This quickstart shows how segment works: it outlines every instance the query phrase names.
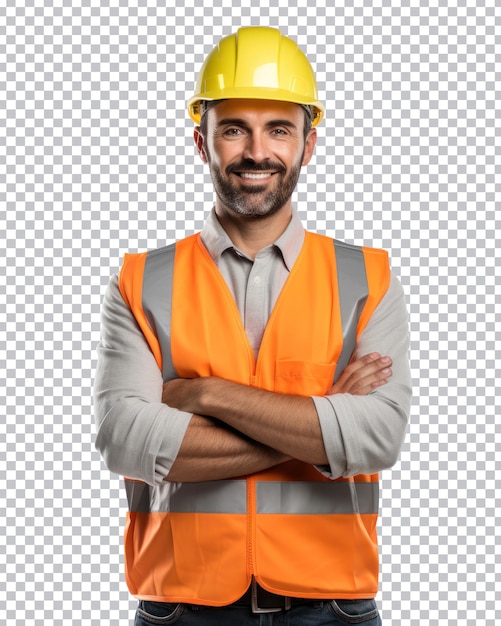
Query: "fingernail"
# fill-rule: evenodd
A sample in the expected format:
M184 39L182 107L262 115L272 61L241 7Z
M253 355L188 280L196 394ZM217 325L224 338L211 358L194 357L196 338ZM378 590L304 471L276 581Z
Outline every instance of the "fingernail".
M387 363L391 362L391 358L387 356L385 356L381 358L382 363Z

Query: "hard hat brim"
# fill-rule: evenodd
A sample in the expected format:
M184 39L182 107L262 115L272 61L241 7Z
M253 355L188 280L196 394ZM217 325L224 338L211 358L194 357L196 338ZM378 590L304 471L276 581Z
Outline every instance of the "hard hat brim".
M233 99L250 99L289 102L300 105L311 106L314 110L312 122L313 127L318 125L322 120L325 114L325 109L323 105L320 101L312 101L307 98L302 99L296 95L293 99L289 91L276 89L256 88L251 88L244 90L240 87L232 89L225 89L224 100ZM206 91L201 98L198 94L189 99L187 107L189 115L192 120L196 125L200 125L201 115L201 101L213 101L221 99L221 91L211 93Z

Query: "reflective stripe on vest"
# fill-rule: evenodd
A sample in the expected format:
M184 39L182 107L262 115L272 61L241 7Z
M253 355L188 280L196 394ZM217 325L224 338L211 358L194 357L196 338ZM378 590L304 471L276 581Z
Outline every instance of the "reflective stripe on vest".
M162 373L164 382L173 376L174 371L170 346L170 336L173 276L174 266L175 244L156 251L150 252L146 258L143 280L143 309L151 329L158 338L162 351Z
M378 512L378 498L379 486L377 482L364 482L342 481L313 483L309 482L284 482L266 481L256 483L256 509L258 514L297 514L306 515L329 514L348 514L352 513L371 514ZM163 487L151 487L144 482L126 480L125 485L130 512L141 513L161 512L198 513L218 513L247 514L247 492L245 480L234 480L179 484L173 488L166 485L164 489L171 489L170 498L151 497Z
M356 330L359 319L368 296L368 287L363 250L359 247L346 245L345 243L334 240L334 246L336 258L338 283L340 302L343 339L343 349L338 360L334 377L335 383L348 363L352 353L353 348L356 344Z
M196 513L224 513L245 514L247 510L246 493L246 480L213 481L193 483L166 483L165 485L153 487L145 483L126 479L125 485L129 508L130 512L145 513L159 512Z

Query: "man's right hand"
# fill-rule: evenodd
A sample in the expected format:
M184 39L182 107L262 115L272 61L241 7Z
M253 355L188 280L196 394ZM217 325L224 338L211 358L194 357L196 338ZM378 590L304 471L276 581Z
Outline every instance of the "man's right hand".
M388 379L392 374L391 368L392 362L391 358L387 356L381 356L378 352L374 352L357 359L354 355L338 379L334 384L326 395L332 395L344 393L354 395L366 395L375 389L387 383Z

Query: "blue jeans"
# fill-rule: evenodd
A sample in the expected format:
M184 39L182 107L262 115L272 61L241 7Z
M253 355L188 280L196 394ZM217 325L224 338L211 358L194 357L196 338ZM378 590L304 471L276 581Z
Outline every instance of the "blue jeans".
M310 603L294 606L289 610L283 610L278 613L258 614L253 614L249 607L234 604L229 606L221 607L203 607L192 605L161 603L140 601L135 618L134 626L157 626L168 625L191 626L345 626L351 624L362 624L366 626L381 626L381 619L375 601L369 598L368 600L339 600Z

